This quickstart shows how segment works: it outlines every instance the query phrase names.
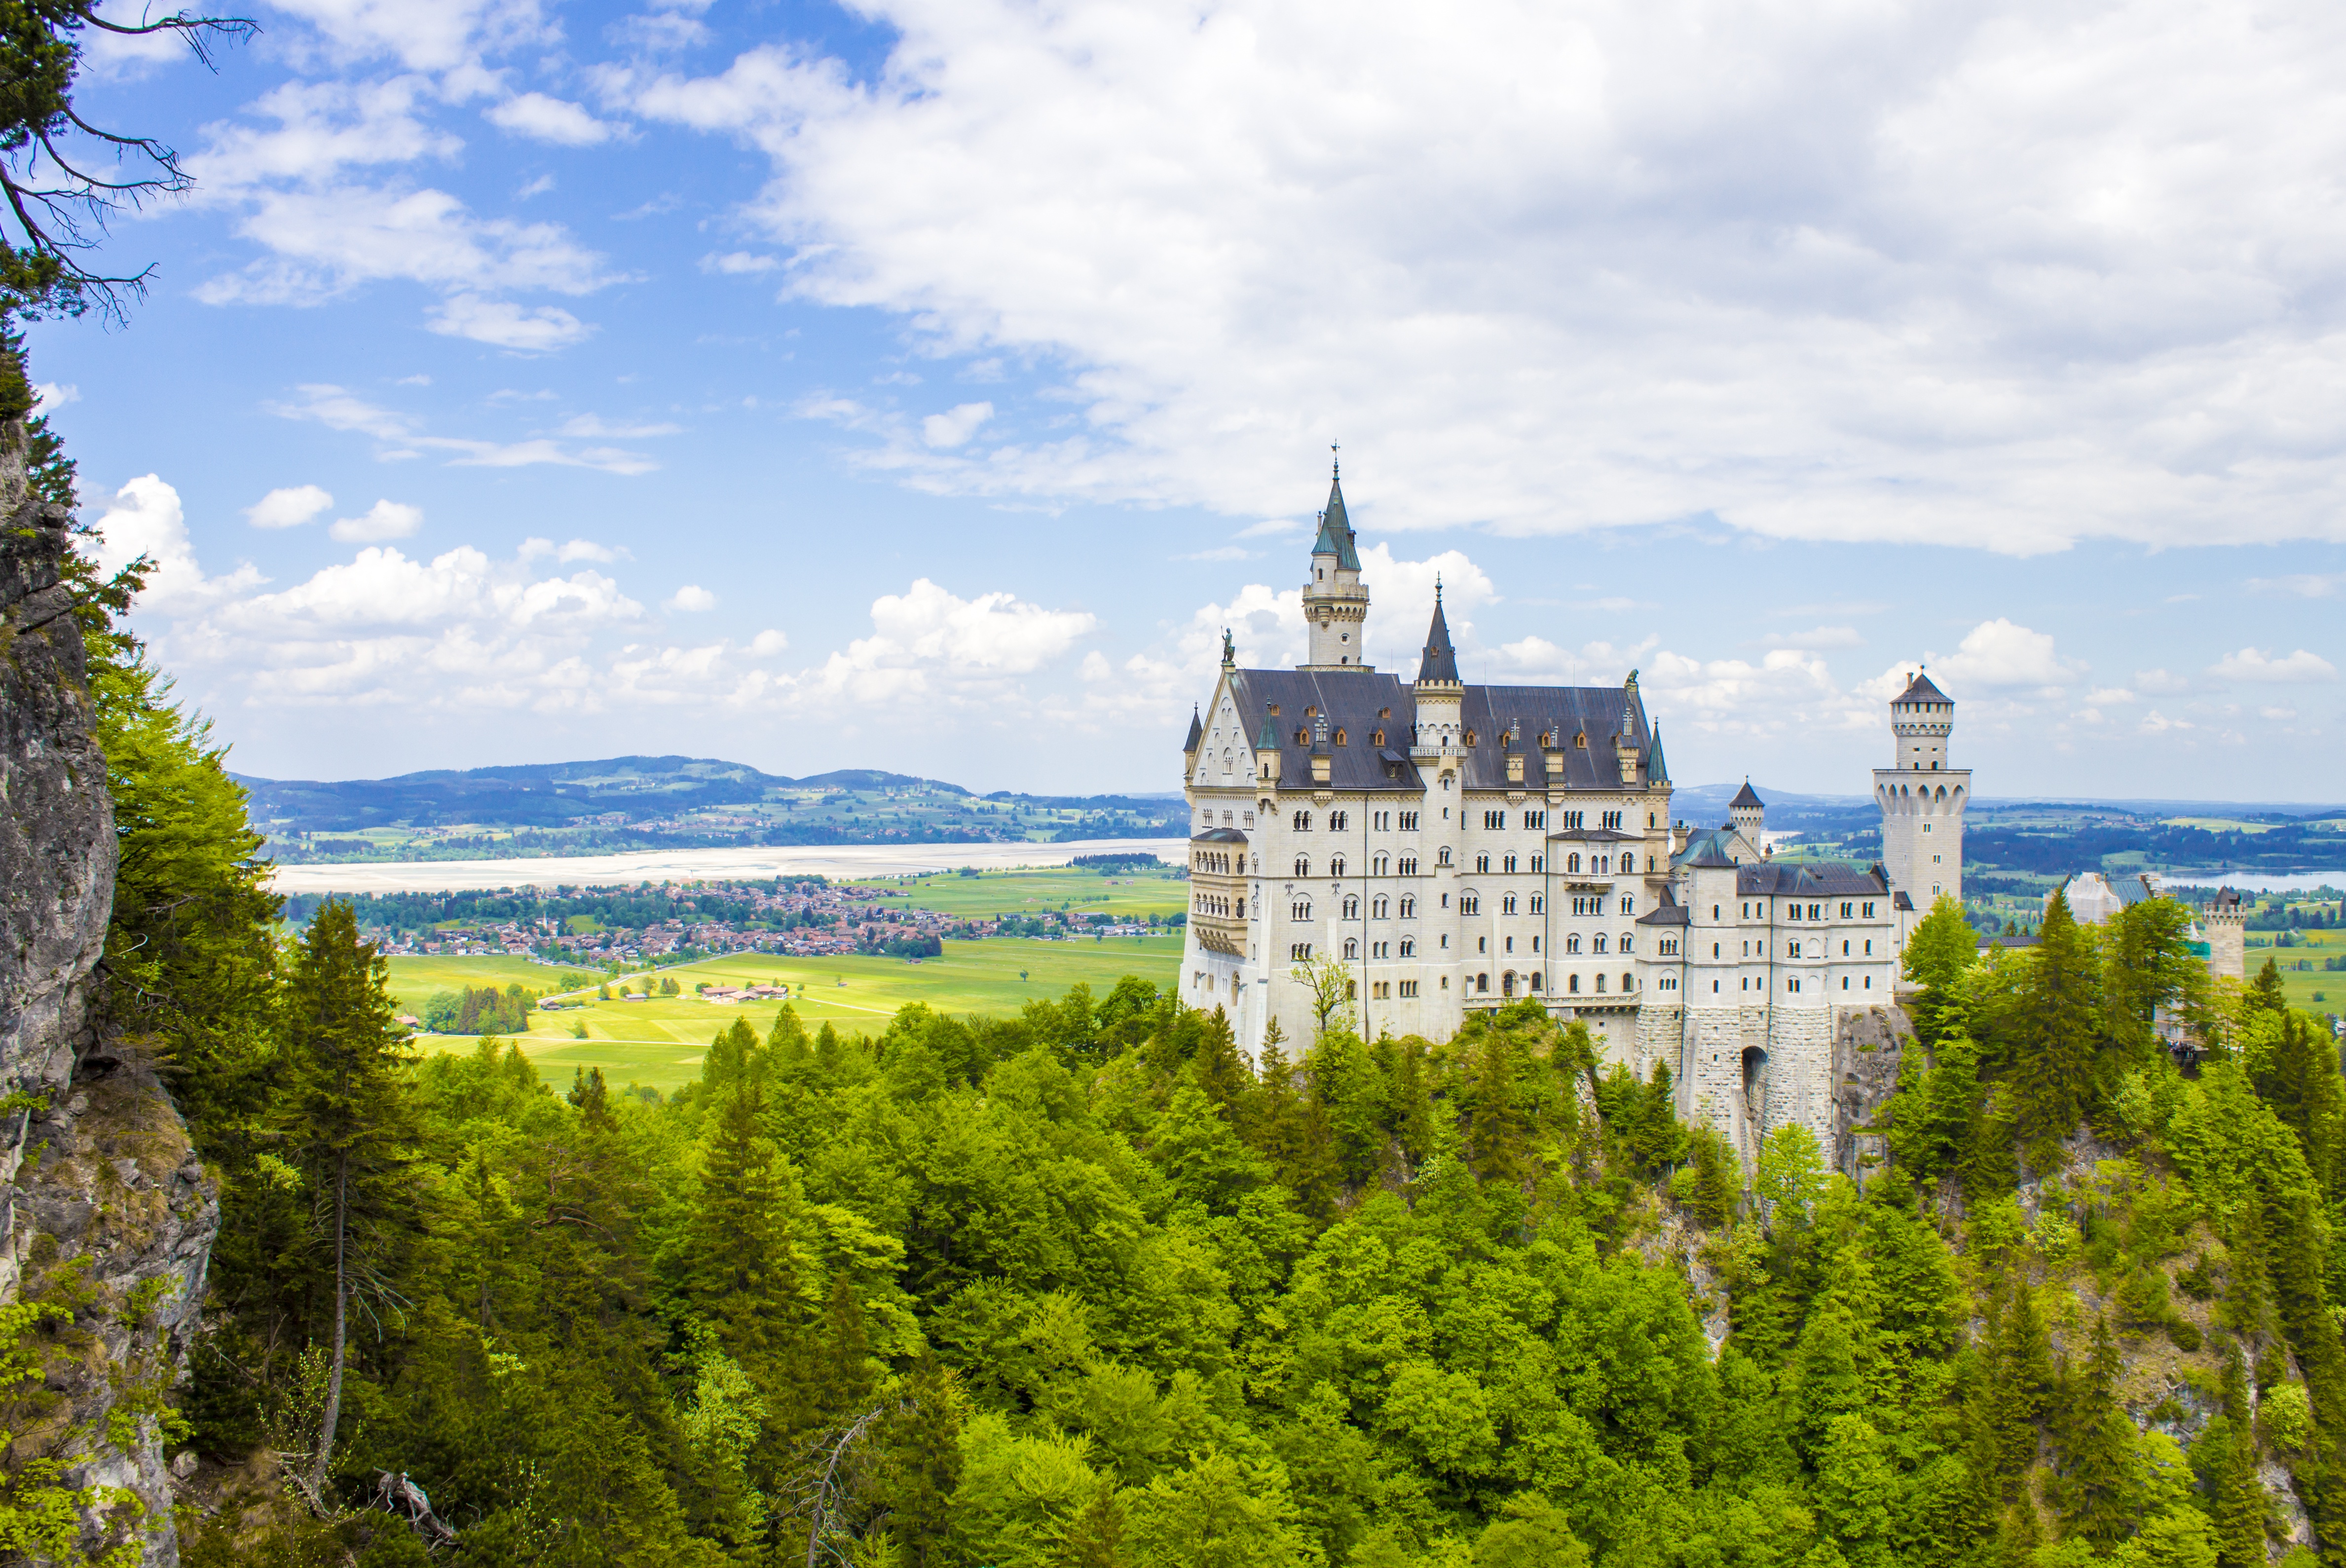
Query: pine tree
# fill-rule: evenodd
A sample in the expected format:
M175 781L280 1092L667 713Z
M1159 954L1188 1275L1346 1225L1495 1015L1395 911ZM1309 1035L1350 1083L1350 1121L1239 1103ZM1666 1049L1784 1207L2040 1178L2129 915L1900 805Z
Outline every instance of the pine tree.
M885 1418L879 1437L878 1495L888 1512L887 1527L913 1568L926 1568L947 1561L946 1538L952 1523L951 1506L963 1471L960 1438L963 1401L959 1387L926 1346L905 1383L903 1401Z
M2258 974L2248 989L2243 999L2246 1006L2251 1013L2263 1012L2278 1014L2287 1013L2287 1004L2283 985L2275 959L2269 955Z
M2039 1443L2039 1423L2044 1418L2055 1380L2049 1338L2027 1280L2016 1273L2008 1277L2008 1289L1999 1324L1998 1375L1994 1408L2003 1473L2009 1477L2022 1475L2035 1462Z
M1126 1568L1122 1549L1124 1513L1113 1479L1103 1478L1092 1497L1068 1524L1061 1536L1056 1560L1057 1568Z
M1966 918L1960 900L1942 894L1912 932L1902 958L1902 974L1920 989L1908 1006L1919 1038L1926 1047L1935 1047L1942 1037L1962 1026L1962 979L1977 958L1978 938Z
M2059 1489L2066 1535L2081 1539L2106 1552L2127 1533L2133 1522L2127 1494L2133 1446L2131 1423L2118 1409L2115 1392L2120 1364L2117 1348L2106 1316L2096 1315L2091 1357L2070 1423L2073 1434Z
M2034 1149L2047 1149L2073 1133L2085 1107L2085 1095L2094 1070L2099 1012L2099 967L2091 937L2075 923L2063 893L2057 888L2048 903L2036 947L2025 954L2017 1000L2014 1076L2018 1092L2019 1132Z
M402 1082L406 1033L393 1019L387 960L361 941L349 902L331 900L321 906L294 954L285 1008L288 1058L279 1112L281 1135L310 1179L332 1257L331 1349L322 1411L305 1482L313 1499L324 1497L340 1417L347 1350L349 1309L354 1291L375 1293L389 1285L406 1231L414 1219L414 1193L404 1175L416 1137L413 1105Z
M790 1220L793 1195L781 1154L763 1130L764 1102L759 1084L746 1082L724 1096L704 1145L702 1174L676 1251L675 1270L685 1300L770 1399L776 1393L789 1329L802 1319Z
M1234 1128L1241 1124L1245 1098L1252 1088L1252 1079L1236 1046L1233 1033L1224 1010L1218 1005L1205 1017L1191 1062L1191 1074L1198 1087Z

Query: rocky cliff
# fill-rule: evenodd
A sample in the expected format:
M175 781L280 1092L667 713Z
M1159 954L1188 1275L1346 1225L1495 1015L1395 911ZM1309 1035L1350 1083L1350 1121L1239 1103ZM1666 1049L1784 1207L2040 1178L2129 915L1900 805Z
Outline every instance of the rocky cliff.
M11 1469L46 1456L63 1461L67 1484L99 1490L86 1540L139 1540L148 1563L177 1564L170 1479L162 1458L164 1398L181 1371L201 1300L218 1203L178 1116L134 1042L107 1037L92 1003L113 897L117 847L103 755L95 738L81 637L63 570L70 542L64 510L28 494L20 417L0 427L0 1304L36 1303L56 1309L26 1331L21 1346L44 1371L0 1392Z

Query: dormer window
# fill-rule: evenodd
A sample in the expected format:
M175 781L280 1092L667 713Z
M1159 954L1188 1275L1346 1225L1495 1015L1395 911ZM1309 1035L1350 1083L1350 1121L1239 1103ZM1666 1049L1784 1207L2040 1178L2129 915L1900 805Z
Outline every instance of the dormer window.
M1338 746L1343 746L1347 744L1347 733L1345 729L1340 727L1333 733L1333 743Z
M1464 731L1464 745L1471 748L1476 745L1477 741L1476 732L1473 728L1469 728Z
M1386 742L1386 733L1382 728L1372 731L1372 744L1382 748Z
M1585 731L1576 733L1574 739L1575 748L1586 749L1587 742Z

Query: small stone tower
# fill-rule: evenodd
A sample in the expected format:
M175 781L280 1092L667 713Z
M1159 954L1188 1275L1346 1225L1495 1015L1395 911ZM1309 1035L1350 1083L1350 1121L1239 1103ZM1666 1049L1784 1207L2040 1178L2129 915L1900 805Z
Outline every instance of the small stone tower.
M1891 704L1896 766L1873 770L1876 801L1882 814L1883 867L1893 891L1907 894L1917 921L1941 895L1962 899L1963 830L1969 799L1970 771L1947 767L1953 703L1920 672Z
M1455 770L1463 755L1463 707L1464 690L1443 605L1441 585L1437 579L1435 604L1413 692L1416 717L1413 753L1422 769L1438 764L1443 771Z
M2201 922L2209 942L2208 970L2211 975L2246 981L2245 926L2252 907L2240 892L2229 888L2220 889L2201 911Z
M1363 670L1362 644L1369 594L1361 578L1361 564L1341 489L1341 473L1332 474L1331 494L1311 556L1311 575L1302 590L1302 603L1310 640L1305 669Z
M1764 803L1753 789L1748 779L1729 805L1729 824L1749 845L1753 855L1765 854L1764 828Z

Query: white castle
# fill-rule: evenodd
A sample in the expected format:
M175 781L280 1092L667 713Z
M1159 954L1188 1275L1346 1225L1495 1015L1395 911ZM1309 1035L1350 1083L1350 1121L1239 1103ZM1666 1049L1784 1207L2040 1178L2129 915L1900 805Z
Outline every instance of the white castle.
M1922 675L1891 705L1897 765L1873 773L1885 846L1881 865L1772 861L1760 799L1746 783L1723 826L1697 831L1672 821L1668 769L1632 673L1620 687L1468 685L1461 680L1439 594L1414 681L1374 670L1361 657L1369 596L1338 478L1331 485L1303 593L1310 657L1293 670L1239 668L1228 635L1212 698L1193 717L1183 757L1192 890L1180 986L1186 1003L1225 1009L1243 1050L1258 1054L1274 1018L1289 1041L1308 1041L1315 1020L1309 969L1322 959L1341 966L1355 1023L1366 1033L1448 1035L1472 1010L1534 999L1554 1017L1586 1021L1606 1054L1645 1075L1658 1060L1673 1070L1683 1115L1722 1126L1748 1158L1769 1130L1799 1120L1832 1148L1834 1040L1892 999L1899 952L1915 920L1942 891L1961 898L1962 830L1971 778L1945 765L1953 704Z

